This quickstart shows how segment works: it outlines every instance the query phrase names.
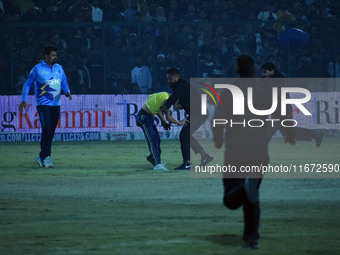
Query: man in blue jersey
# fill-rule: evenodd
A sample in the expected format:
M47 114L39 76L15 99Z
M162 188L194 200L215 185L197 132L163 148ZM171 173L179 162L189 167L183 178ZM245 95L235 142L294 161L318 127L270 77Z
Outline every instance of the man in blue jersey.
M34 66L29 75L23 87L22 96L22 101L19 107L19 111L21 111L27 107L26 101L31 87L34 85L34 87L37 111L38 111L42 129L41 142L41 150L39 155L36 159L41 167L52 168L53 164L51 160L51 146L55 131L60 115L60 103L61 89L65 93L66 97L72 98L65 73L61 65L57 64L57 48L53 46L48 46L44 48L44 60L40 63Z

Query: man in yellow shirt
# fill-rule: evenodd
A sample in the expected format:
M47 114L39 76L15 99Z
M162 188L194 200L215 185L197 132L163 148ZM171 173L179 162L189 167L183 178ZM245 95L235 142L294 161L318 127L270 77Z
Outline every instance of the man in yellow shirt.
M146 102L142 108L136 116L136 125L142 128L142 129L147 141L150 153L150 154L147 158L154 166L153 170L169 170L161 163L161 159L160 138L159 133L154 122L154 115L158 114L157 115L160 119L165 130L170 130L170 125L165 119L162 112L162 108L164 104L170 96L170 94L166 92L158 92L160 93L155 93L149 96ZM172 123L184 126L187 124L187 120L178 121L173 119L169 110L166 115L167 120Z

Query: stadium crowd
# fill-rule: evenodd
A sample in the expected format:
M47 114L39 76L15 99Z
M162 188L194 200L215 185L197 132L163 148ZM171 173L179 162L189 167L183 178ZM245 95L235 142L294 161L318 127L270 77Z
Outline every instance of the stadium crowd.
M184 78L195 77L233 77L235 73L235 59L243 52L247 52L254 56L258 69L264 62L273 62L279 69L290 77L340 77L340 47L336 43L340 38L339 30L340 2L335 0L326 1L318 0L257 1L251 0L230 1L226 0L203 1L193 0L51 0L0 0L1 35L0 82L1 94L21 94L22 86L30 70L42 57L37 57L44 46L51 44L58 47L58 58L65 70L73 94L83 93L146 93L162 91L170 91L166 79L166 71L170 66L179 68ZM316 90L335 90L331 88L316 88Z

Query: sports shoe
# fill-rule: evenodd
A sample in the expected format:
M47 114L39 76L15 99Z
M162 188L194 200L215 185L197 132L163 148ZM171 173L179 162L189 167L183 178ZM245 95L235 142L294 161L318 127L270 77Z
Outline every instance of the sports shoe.
M153 170L158 171L164 171L169 170L163 165L166 165L161 163L156 165L155 165L153 169Z
M150 155L146 157L147 161L148 161L153 165L154 164L153 161L152 156Z
M182 165L174 169L177 170L190 170L191 168L191 163L189 162L184 162Z
M250 239L246 241L245 240L243 247L243 248L250 249L258 249L258 243L256 239Z
M48 156L44 159L43 163L46 169L47 168L53 168L53 164L51 160L50 156Z
M244 188L246 192L248 200L251 204L255 204L259 202L259 192L257 187L258 185L258 179L256 178L251 178L247 177L245 180L244 184Z
M42 160L39 155L36 159L36 160L40 166L40 167L44 167L44 165Z
M214 158L215 157L213 157L208 154L206 154L206 155L202 157L201 162L201 166L205 166L211 162Z
M317 134L315 138L316 143L316 147L319 147L321 144L324 134L320 132L320 133Z

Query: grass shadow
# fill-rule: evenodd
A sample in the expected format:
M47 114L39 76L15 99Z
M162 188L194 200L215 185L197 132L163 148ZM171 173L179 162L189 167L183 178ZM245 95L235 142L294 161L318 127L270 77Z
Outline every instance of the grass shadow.
M219 234L217 235L212 235L205 237L205 239L211 242L213 242L220 245L229 246L240 246L242 243L242 237L241 235L229 234Z

